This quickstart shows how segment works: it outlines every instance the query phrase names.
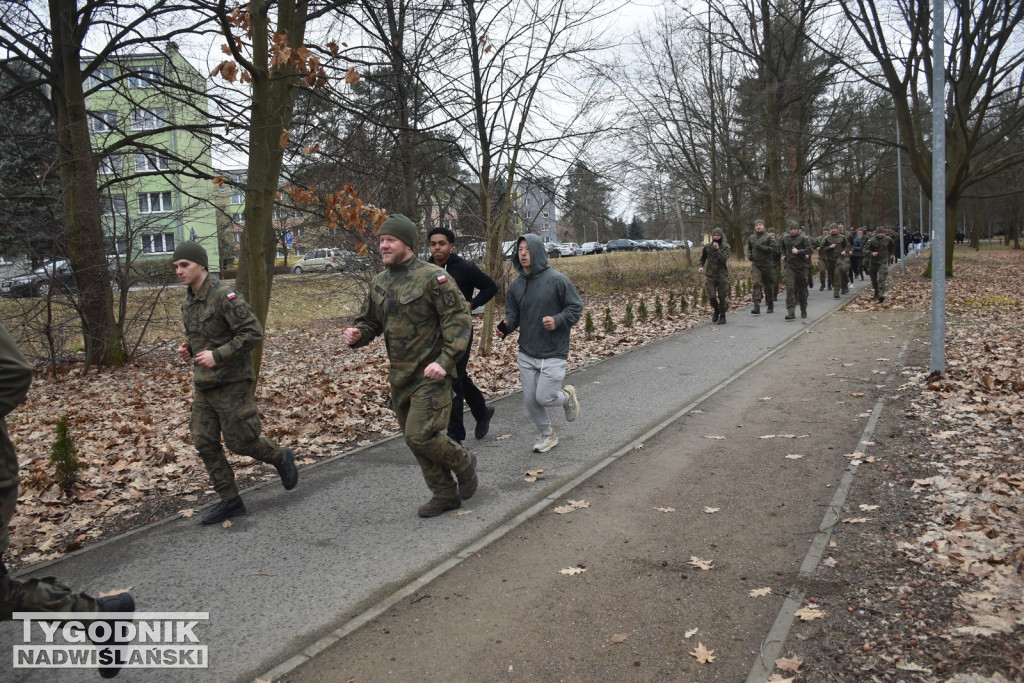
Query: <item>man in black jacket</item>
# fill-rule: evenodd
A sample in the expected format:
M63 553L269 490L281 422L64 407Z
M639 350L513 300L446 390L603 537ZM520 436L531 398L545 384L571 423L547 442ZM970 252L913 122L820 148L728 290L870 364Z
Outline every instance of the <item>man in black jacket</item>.
M494 281L473 263L453 253L455 238L453 231L446 227L435 227L427 234L431 255L428 261L446 270L452 277L467 302L469 311L485 305L497 294L497 287ZM471 329L469 342L465 353L456 364L457 376L452 383L454 396L447 434L452 439L460 443L467 437L463 419L463 403L467 403L476 422L475 439L483 439L488 432L490 420L495 408L486 405L485 397L468 376L467 367L473 341Z

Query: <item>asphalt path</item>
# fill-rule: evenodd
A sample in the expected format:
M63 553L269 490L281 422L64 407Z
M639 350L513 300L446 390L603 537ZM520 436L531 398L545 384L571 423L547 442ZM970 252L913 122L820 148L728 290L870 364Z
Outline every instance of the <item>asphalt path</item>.
M249 513L233 520L231 528L201 526L195 517L164 520L32 569L26 576L56 576L69 585L95 593L131 585L139 609L151 612L208 612L211 617L194 632L209 649L209 668L193 673L179 668L122 671L124 680L250 680L271 673L282 675L302 662L344 625L372 617L376 605L458 562L461 554L528 516L531 509L623 449L652 435L710 393L804 332L851 297L812 290L808 319L785 323L782 300L772 315L751 316L749 306L729 312L728 325L702 325L573 372L568 381L577 387L583 414L577 422L567 425L560 414L553 415L560 444L546 455L530 450L538 437L516 393L499 400L488 438L467 443L477 455L481 489L463 509L471 514L420 520L415 511L429 496L416 463L400 438L388 439L302 469L298 488L286 493L275 480L242 492ZM95 680L95 671L16 669L8 680ZM7 660L22 634L20 624L0 627L0 656ZM543 468L543 478L530 484L523 479L524 470Z

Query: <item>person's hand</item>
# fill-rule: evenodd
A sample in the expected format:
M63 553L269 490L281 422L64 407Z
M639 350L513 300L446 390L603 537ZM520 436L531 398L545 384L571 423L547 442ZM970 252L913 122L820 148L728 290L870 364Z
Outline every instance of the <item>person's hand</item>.
M834 249L836 246L836 244L834 243L830 244L829 244L828 248L830 249Z
M799 253L798 252L798 249L794 246L792 249L792 253L795 254Z
M432 362L424 370L424 376L429 379L438 380L443 380L447 374L444 368L436 362Z
M550 331L555 330L556 326L556 322L552 316L545 316L542 320L542 324L545 330Z
M191 359L191 355L186 342L182 342L178 348L177 353L181 359L187 361Z
M509 331L507 322L503 318L496 327L496 333L500 339L504 339L508 335Z
M879 253L880 252L874 251L876 252L872 252L872 256L873 256L877 257Z
M361 331L357 328L351 327L345 329L343 333L343 342L347 345L351 346L357 343L361 338Z
M217 365L211 350L204 350L195 355L195 362L196 364L206 368L213 368Z
M698 274L703 274L704 270L703 266L698 269Z
M467 301L467 311L472 315L473 307L471 302Z
M720 248L718 242L713 242L713 249L717 250Z

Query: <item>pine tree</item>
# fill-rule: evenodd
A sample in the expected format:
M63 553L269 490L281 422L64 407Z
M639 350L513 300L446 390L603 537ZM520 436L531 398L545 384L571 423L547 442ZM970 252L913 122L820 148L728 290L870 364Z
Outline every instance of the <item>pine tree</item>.
M648 310L645 301L641 300L638 307L637 314L638 318L640 322L646 322L648 315Z
M611 312L610 307L606 307L605 312L603 326L605 333L611 333L615 331L616 325L613 320Z
M680 309L681 313L685 314L687 310L687 300L685 296L681 294L679 299Z
M586 313L584 327L585 337L588 341L592 339L595 331L594 323L593 321L591 312L588 310Z
M657 320L662 320L664 316L664 312L662 303L659 295L656 295L655 302L655 316Z
M668 315L674 315L677 302L675 298L675 293L670 291L667 306ZM685 311L685 299L686 298L682 299L683 308Z
M630 301L627 305L624 317L621 323L627 328L631 328L634 322L634 318L633 305Z
M77 472L87 467L76 458L77 449L74 438L70 434L66 416L61 416L56 423L57 439L51 448L50 461L55 467L55 473L57 482L66 495L70 493L77 479Z
M702 306L706 306L709 302L706 289L701 289L701 295L700 302Z

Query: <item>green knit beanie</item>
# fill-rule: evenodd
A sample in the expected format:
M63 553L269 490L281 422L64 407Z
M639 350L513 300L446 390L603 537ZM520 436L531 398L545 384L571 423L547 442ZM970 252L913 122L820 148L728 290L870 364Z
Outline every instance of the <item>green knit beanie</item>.
M415 251L418 232L417 226L409 219L403 215L399 214L392 214L384 221L378 233L379 236L388 235L396 237L406 244Z
M203 246L194 241L186 241L179 244L173 252L172 263L180 259L184 259L198 264L204 267L208 268L208 256L206 251Z

